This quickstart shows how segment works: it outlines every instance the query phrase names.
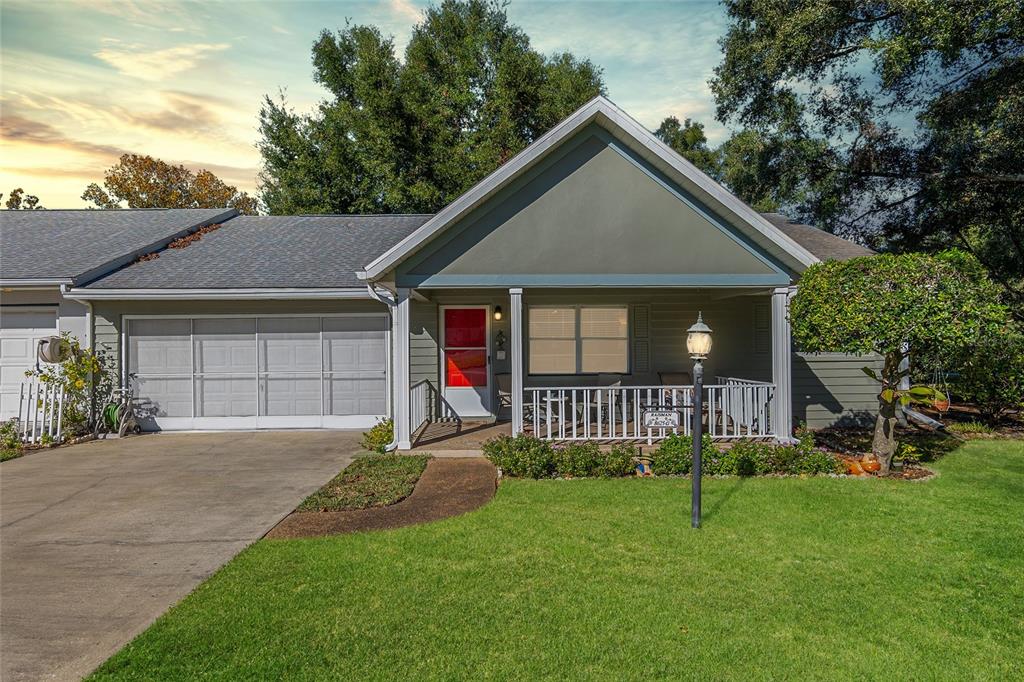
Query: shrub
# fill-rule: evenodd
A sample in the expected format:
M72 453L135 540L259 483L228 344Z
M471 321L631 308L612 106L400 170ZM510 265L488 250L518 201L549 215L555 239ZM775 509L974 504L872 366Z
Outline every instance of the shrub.
M819 450L813 450L806 452L798 450L799 454L796 465L796 470L790 473L805 474L836 474L845 473L846 467L840 458L830 452Z
M692 468L693 442L692 436L677 434L672 434L666 438L652 456L651 468L655 475L678 475L689 474ZM708 435L704 434L702 440L702 472L707 473L707 464L713 469L717 467L717 459L720 454Z
M600 465L602 455L599 445L593 442L581 442L557 446L553 448L555 470L558 476L568 478L587 477L593 475Z
M774 446L769 444L750 441L741 441L723 453L719 459L719 469L717 473L730 475L747 476L762 474L774 473L772 465L772 457Z
M16 450L21 448L22 445L15 418L4 422L0 427L0 449L9 450Z
M977 406L984 419L990 423L996 423L1004 413L1024 407L1024 332L1017 326L1009 326L1003 333L986 336L971 349L957 355L959 366L954 366L953 391L962 399Z
M898 448L894 459L902 462L905 464L915 464L920 462L922 455L918 448L912 444L905 442L901 442Z
M60 363L42 365L40 369L27 371L25 375L37 377L40 381L55 386L62 386L65 394L62 416L62 429L65 435L84 433L90 425L94 394L101 400L106 400L114 385L116 374L113 361L109 354L102 352L98 353L82 348L78 339L65 332L61 335L71 348L68 359Z
M609 453L600 459L594 475L606 478L628 476L634 473L636 469L635 459L639 454L637 447L630 444L617 444L613 445Z
M996 430L991 426L979 421L967 421L965 422L954 422L947 424L946 429L957 434L992 434Z
M499 436L485 442L482 449L485 456L507 476L539 479L551 477L555 470L555 459L553 450L550 444L535 437L524 434L513 437L505 435Z
M383 419L376 424L369 430L362 434L361 445L364 449L381 454L385 453L385 449L394 439L394 429L393 420L389 419Z

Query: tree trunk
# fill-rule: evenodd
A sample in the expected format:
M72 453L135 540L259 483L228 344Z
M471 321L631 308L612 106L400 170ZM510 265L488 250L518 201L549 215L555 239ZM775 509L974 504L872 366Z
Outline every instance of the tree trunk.
M895 429L898 422L896 414L896 400L886 401L879 397L879 412L876 421L872 446L872 451L880 464L879 475L885 475L889 473L891 465L896 449Z

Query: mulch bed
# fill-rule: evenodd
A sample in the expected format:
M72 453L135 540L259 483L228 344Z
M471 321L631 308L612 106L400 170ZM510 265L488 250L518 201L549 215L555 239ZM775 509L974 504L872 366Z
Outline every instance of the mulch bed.
M490 462L482 458L433 458L428 463L426 469L409 497L391 506L336 512L293 512L269 532L265 537L277 539L317 537L363 531L395 528L449 518L477 509L492 499L497 488L497 471Z

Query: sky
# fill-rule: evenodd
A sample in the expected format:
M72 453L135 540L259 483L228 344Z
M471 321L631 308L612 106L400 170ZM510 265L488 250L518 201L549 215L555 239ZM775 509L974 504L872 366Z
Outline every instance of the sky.
M343 29L346 23L375 25L394 39L400 56L427 3L416 0L344 1L338 0L205 2L122 0L1 0L0 5L0 193L21 187L48 208L83 208L82 192L90 182L98 182L123 152L146 154L194 169L205 168L242 190L256 192L260 158L256 149L258 114L263 96L284 90L292 107L311 112L327 93L312 81L311 45L321 31ZM727 27L724 11L715 1L511 0L508 17L526 31L534 47L545 54L567 51L603 67L609 98L652 130L667 115L703 121L711 143L721 142L727 131L715 121L713 99L707 82L720 58L718 39Z

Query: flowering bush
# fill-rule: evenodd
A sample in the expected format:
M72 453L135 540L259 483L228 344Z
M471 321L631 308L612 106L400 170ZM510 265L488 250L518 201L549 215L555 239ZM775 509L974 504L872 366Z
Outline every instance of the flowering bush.
M102 400L109 395L114 385L115 374L112 368L113 364L106 353L95 353L90 350L82 348L79 340L65 331L61 337L69 344L70 352L67 359L60 363L52 364L42 364L39 369L26 372L26 376L38 378L40 382L63 387L65 395L62 418L62 428L66 434L80 433L87 430L92 420L94 402L93 395Z

